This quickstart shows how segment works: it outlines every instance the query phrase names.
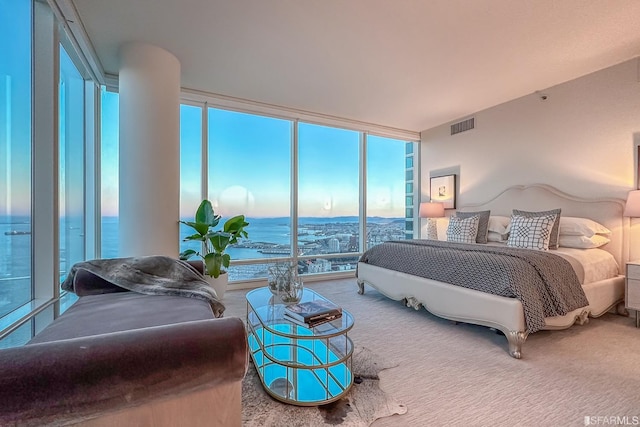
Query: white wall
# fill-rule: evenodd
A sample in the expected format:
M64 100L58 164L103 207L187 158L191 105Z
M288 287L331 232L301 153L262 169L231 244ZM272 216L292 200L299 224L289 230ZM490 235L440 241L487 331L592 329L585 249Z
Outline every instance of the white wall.
M639 59L634 59L600 71L476 113L475 129L461 134L450 136L450 123L421 132L421 175L422 201L429 201L429 176L457 173L458 205L484 201L496 195L507 186L518 184L547 183L571 194L586 197L612 197L625 198L628 191L635 188L635 148L640 142L640 102ZM540 93L548 95L547 101L540 100Z

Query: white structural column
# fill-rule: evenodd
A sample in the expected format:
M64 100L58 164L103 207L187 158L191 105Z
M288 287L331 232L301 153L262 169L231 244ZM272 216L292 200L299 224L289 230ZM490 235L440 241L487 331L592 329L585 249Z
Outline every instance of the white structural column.
M152 45L141 43L128 43L120 49L121 64L119 78L119 119L120 123L119 170L119 244L121 256L165 255L177 258L179 241L179 166L180 64L176 57L167 51Z

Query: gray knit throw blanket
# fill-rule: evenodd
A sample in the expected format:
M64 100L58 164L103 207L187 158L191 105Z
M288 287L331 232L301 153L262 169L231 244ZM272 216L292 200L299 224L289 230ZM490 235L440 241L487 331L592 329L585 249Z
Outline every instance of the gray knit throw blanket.
M164 295L188 297L207 301L211 306L215 317L222 317L225 307L218 299L216 293L197 270L186 262L164 256L147 256L140 257L101 259L92 260L76 263L71 269L62 285L62 289L76 293L75 277L78 270L85 270L112 284L127 290L148 295Z

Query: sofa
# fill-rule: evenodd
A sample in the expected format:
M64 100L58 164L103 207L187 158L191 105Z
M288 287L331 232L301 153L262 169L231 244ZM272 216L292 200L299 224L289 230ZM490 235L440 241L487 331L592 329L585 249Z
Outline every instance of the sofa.
M26 346L0 350L0 425L159 426L241 426L241 383L248 368L248 349L244 325L240 318L215 318L211 305L205 300L172 295L146 295L121 288L88 271L78 270L73 280L74 291L80 297L67 311L39 333Z

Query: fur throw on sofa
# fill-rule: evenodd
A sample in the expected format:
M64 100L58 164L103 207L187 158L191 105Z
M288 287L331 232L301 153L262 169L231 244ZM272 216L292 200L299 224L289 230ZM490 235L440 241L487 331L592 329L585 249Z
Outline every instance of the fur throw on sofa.
M62 289L81 295L119 291L112 286L139 293L149 295L166 295L181 296L199 299L209 302L215 317L222 317L225 307L218 299L216 293L206 281L203 275L187 262L164 256L147 256L141 257L103 259L90 260L74 264L62 285ZM77 280L81 276L82 284Z

